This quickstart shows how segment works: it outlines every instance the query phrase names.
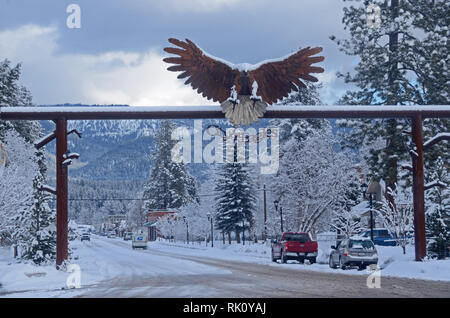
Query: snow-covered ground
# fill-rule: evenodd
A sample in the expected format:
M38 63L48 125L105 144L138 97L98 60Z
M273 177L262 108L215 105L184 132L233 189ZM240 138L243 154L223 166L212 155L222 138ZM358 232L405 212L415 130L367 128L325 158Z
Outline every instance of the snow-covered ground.
M290 261L286 264L274 263L271 262L271 251L270 244L256 243L250 243L246 242L246 245L233 243L230 245L219 242L215 242L215 248L206 247L204 242L202 245L192 243L188 245L180 242L177 243L162 241L152 243L152 249L158 249L162 251L172 251L180 254L193 255L216 258L265 264L273 266L288 266L294 269L318 271L354 275L367 275L367 271L359 271L356 269L348 269L346 270L329 268L327 260L328 251L319 250L319 261L324 262L321 264L299 264L295 261ZM414 246L407 246L406 253L404 256L401 247L393 247L377 246L379 258L379 265L382 276L388 276L430 280L450 281L450 260L426 260L422 262L418 262L414 261Z
M194 243L188 244L180 242L175 243L166 241L148 242L149 250L131 250L131 242L118 239L109 239L92 235L92 242L84 242L76 241L70 242L74 255L78 257L71 262L80 266L81 272L81 289L66 290L66 281L70 273L58 271L52 266L36 266L14 262L11 257L11 251L0 248L0 297L71 297L83 294L106 281L135 277L159 277L169 275L179 275L232 274L227 270L194 262L196 256L200 259L209 258L267 265L271 267L286 268L302 271L317 271L327 273L350 275L367 275L367 271L332 269L326 264L300 264L289 260L287 264L273 263L270 258L270 244L254 243L223 245L221 241L216 241L214 249L203 244ZM414 262L414 249L411 245L407 250L407 254L403 255L400 247L378 247L381 271L381 276L391 276L431 280L438 280L450 282L450 260L432 260L421 262ZM326 253L321 257L325 259Z
M150 276L165 275L193 275L201 273L208 274L227 274L227 271L185 260L174 262L173 258L155 255L142 250L131 250L131 242L118 239L109 239L92 236L91 242L82 242L78 240L70 242L74 255L79 257L71 262L80 266L81 272L81 289L70 290L65 296L73 297L85 291L85 289L94 286L102 281L124 277L144 275ZM17 295L8 294L13 291L21 292L20 297L48 297L61 295L61 290L66 287L66 282L70 273L56 270L54 266L36 266L28 264L15 263L11 257L11 252L7 249L0 249L0 297Z

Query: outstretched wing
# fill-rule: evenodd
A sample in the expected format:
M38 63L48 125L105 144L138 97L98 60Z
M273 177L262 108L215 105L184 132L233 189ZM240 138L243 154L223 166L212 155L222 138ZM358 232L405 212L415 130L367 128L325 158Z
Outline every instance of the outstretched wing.
M258 85L258 89L257 93L266 103L271 104L275 103L283 98L288 96L291 91L298 91L298 87L306 88L306 85L301 80L305 80L313 82L317 82L317 78L309 74L312 73L320 73L324 72L324 68L311 66L312 64L320 62L324 60L323 56L311 57L322 51L321 47L312 48L308 47L298 51L282 61L271 62L265 63L256 69L250 72L250 78L251 82L256 81Z
M164 58L164 61L176 65L168 68L168 70L176 72L184 72L178 76L179 79L188 78L185 84L191 84L192 87L205 97L214 101L223 102L229 98L231 93L231 89L239 75L239 71L233 69L226 64L208 56L190 40L186 39L186 42L171 38L169 42L180 48L169 47L164 49L167 53L178 55L179 57Z

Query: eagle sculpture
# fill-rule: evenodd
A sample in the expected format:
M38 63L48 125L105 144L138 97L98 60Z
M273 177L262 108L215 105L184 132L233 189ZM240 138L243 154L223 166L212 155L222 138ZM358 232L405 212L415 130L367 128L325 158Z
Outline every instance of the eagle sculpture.
M202 50L187 38L185 42L171 38L169 42L178 47L170 47L163 49L168 53L178 55L178 57L164 58L165 63L176 64L167 69L176 72L183 72L177 77L180 79L187 78L185 85L189 84L202 96L220 103L225 116L236 126L250 124L264 115L268 105L273 104L286 97L293 91L297 91L301 88L307 88L302 80L314 82L319 81L310 73L322 73L325 69L311 65L325 60L323 56L312 56L322 51L322 47L304 48L284 58L266 61L253 65L245 63L236 65L208 54Z

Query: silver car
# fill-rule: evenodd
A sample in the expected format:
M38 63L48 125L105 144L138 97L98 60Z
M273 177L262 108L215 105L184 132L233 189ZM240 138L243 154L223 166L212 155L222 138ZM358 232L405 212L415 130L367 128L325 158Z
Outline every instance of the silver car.
M336 247L332 245L332 249L329 260L329 266L332 268L338 268L345 269L352 266L357 266L361 270L366 268L367 266L378 263L378 256L377 251L373 243L369 238L361 237L357 237L353 238L348 238L341 241Z

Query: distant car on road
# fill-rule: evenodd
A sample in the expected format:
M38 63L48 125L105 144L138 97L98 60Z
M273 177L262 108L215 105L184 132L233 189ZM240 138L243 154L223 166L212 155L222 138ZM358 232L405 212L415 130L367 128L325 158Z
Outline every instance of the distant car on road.
M332 245L332 249L329 260L329 264L330 268L338 268L345 269L352 266L358 266L361 270L366 268L368 265L377 264L378 262L378 255L375 246L370 238L362 237L351 238L343 239L336 247Z
M132 240L133 238L133 233L131 232L126 232L123 237L123 240L127 241L128 240Z
M144 231L141 231L141 232L133 234L132 243L132 249L139 248L147 249L148 236L147 235Z
M384 246L395 246L397 245L397 241L395 236L390 233L387 229L383 228L375 228L377 229L373 229L373 242L375 245ZM371 230L367 230L361 235L362 237L371 238Z
M312 240L308 233L303 233L285 232L272 241L272 261L275 262L279 259L282 263L286 263L288 259L289 260L296 260L300 262L300 263L304 263L305 259L308 259L311 264L316 262L317 255L318 251L318 243Z
M116 233L114 232L108 232L107 237L108 238L116 238Z
M90 234L86 232L84 233L82 233L81 237L81 241L90 241Z

